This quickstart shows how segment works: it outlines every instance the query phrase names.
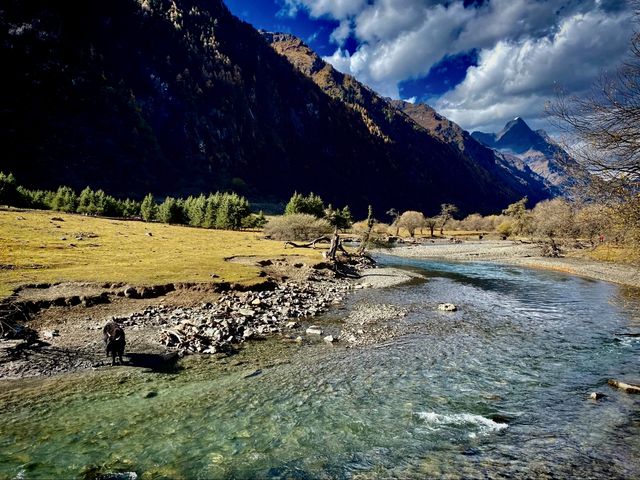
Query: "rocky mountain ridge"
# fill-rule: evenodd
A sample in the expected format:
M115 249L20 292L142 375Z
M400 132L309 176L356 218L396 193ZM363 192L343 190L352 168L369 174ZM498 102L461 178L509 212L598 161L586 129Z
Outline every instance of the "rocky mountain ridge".
M389 100L393 105L408 115L417 123L433 135L449 143L454 145L473 161L491 168L502 182L509 183L518 182L523 195L527 195L533 204L556 193L554 188L547 185L542 177L535 172L524 162L518 158L511 155L506 155L490 148L478 141L458 125L438 113L429 105L421 103L414 104L399 100Z
M557 194L561 194L571 186L571 176L568 169L577 167L574 160L558 145L554 142L544 130L532 130L522 118L517 117L507 123L501 131L496 133L487 133L475 131L470 135L478 141L500 153L509 161L515 164L519 162L524 165L543 178L548 187Z
M513 163L475 140L471 135L452 122L436 113L432 108L424 104L414 105L403 101L384 98L349 75L343 74L324 61L300 39L290 34L261 32L276 51L284 56L301 72L311 79L331 97L345 103L350 108L360 113L370 132L386 141L403 141L405 148L426 143L426 150L434 150L432 145L449 150L450 157L446 167L452 169L459 164L460 174L476 178L479 183L486 181L499 190L508 191L515 197L528 196L533 203L553 195L542 179L520 162ZM440 173L446 176L448 172L438 172L438 166L430 162L428 169L435 174ZM425 154L425 161L431 160Z

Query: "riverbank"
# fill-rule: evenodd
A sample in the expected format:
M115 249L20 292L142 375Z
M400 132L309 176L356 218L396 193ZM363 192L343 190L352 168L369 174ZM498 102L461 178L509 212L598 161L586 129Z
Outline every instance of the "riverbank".
M17 338L0 340L0 379L13 379L57 374L90 369L110 368L111 360L105 357L102 329L107 322L113 321L124 327L127 342L124 366L170 372L184 355L203 354L225 357L238 351L248 341L259 341L269 336L275 336L286 342L318 341L318 335L305 332L315 317L341 304L350 291L368 288L383 288L413 280L418 275L398 269L378 268L359 270L360 279L336 278L333 271L320 262L301 262L298 257L269 259L245 256L228 258L229 262L260 267L263 281L250 286L209 283L168 284L155 286L114 285L72 282L36 285L20 289L11 299L16 308L33 312L28 321L19 322L17 327L25 330Z
M539 245L512 241L475 240L458 243L453 243L444 240L436 241L413 245L397 247L390 250L382 250L378 252L402 257L415 258L428 258L459 261L469 261L492 262L534 268L551 270L637 288L640 288L640 268L630 265L592 260L584 257L580 252L575 251L569 252L566 256L558 258L543 257Z

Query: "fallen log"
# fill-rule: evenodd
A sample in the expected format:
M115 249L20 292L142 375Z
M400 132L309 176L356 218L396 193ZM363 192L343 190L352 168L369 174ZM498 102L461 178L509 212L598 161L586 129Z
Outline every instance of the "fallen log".
M613 379L608 380L608 384L619 389L624 391L627 393L636 394L640 394L640 385L633 384L629 384Z
M300 244L290 241L285 242L285 247L290 246L296 248L315 248L315 244L323 242L326 243L330 243L331 239L327 236L322 236L317 238L310 242L304 244Z

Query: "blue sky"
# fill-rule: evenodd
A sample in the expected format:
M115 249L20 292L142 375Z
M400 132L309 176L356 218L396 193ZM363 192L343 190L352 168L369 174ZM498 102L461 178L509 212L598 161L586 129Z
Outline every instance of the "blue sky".
M613 71L624 58L632 32L632 8L625 0L255 0L225 0L235 15L261 29L291 33L301 38L327 61L340 71L351 74L384 96L426 102L468 130L497 131L510 119L520 115L534 128L548 127L544 117L544 106L560 87L568 93L582 95L604 71Z

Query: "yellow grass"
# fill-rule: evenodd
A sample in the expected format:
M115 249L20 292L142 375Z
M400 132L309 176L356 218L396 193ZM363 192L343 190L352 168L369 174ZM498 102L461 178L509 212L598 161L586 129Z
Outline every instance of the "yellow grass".
M259 233L212 230L134 221L95 218L56 212L4 210L0 212L0 298L9 295L18 285L31 283L73 281L104 282L125 282L137 285L177 282L212 282L211 273L220 276L214 280L250 284L258 281L259 267L227 262L225 258L233 256L255 256L263 259L293 254L292 250L284 250L284 243L261 239ZM304 251L310 260L319 260L320 252ZM81 234L85 234L82 240L76 238ZM56 216L64 221L53 221Z
M596 247L595 249L588 252L587 256L595 260L605 261L618 263L637 264L640 259L638 252L631 248L620 247L604 244Z

